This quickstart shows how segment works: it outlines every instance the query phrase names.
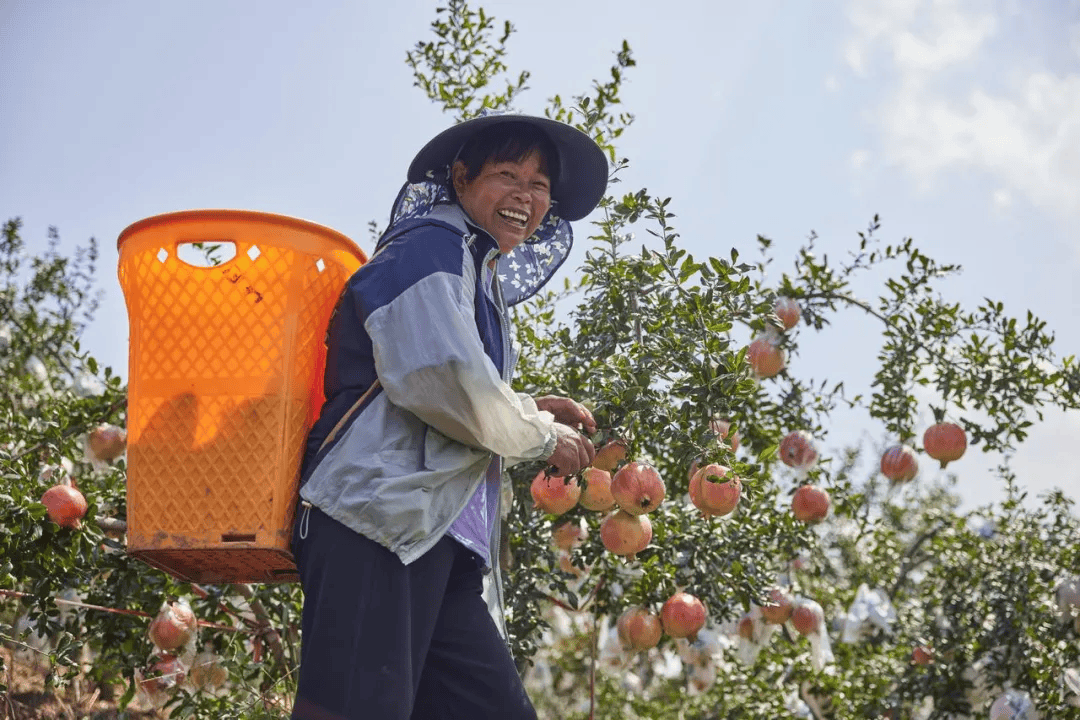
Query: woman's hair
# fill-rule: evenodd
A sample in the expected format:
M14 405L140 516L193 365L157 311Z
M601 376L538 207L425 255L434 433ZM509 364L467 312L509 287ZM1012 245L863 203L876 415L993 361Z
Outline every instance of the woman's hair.
M548 135L540 129L528 123L512 121L493 125L477 132L462 147L458 154L457 159L462 161L466 168L466 181L471 182L477 177L486 162L519 162L534 152L538 153L540 161L540 168L548 177L554 190L555 181L559 174L559 158L558 151Z

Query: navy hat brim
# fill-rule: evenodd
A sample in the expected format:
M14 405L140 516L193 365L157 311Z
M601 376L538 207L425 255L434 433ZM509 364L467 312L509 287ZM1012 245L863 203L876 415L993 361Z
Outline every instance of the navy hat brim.
M443 131L430 140L417 154L410 165L407 177L409 183L426 181L428 171L446 168L454 161L465 142L477 132L489 126L507 122L522 122L530 124L544 131L553 142L559 154L560 173L558 178L552 178L553 188L552 199L558 203L553 212L565 220L574 221L585 217L598 205L606 190L608 175L608 160L602 149L585 133L565 123L547 118L516 114L501 114L478 117L460 123Z

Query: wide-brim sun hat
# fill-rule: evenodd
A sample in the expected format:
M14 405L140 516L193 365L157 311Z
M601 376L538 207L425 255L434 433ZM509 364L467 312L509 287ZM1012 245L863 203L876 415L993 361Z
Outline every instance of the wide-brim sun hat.
M417 183L426 180L429 172L445 169L456 159L462 147L475 133L490 126L508 122L520 122L532 125L543 131L552 141L559 155L559 177L551 178L553 186L552 199L557 204L552 210L565 220L574 221L584 218L598 205L606 190L608 175L608 162L605 153L589 135L568 124L547 118L513 113L477 117L457 124L441 132L429 141L415 156L408 170L408 182Z

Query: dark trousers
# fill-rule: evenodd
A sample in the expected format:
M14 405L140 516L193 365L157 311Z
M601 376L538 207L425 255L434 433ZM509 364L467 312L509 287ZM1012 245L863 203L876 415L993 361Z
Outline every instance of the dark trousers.
M536 716L509 652L481 596L482 572L477 556L452 538L444 536L434 548L406 567L395 554L311 507L307 517L305 539L298 537L305 510L299 507L293 545L304 591L301 662L293 720L435 720L465 718L472 720L534 720Z

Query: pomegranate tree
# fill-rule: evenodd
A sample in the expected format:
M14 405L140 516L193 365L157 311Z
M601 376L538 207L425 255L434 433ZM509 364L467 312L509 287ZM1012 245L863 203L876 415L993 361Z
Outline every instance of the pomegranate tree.
M656 509L665 498L666 488L657 469L647 464L634 461L626 464L616 472L611 481L611 493L619 507L626 512L637 515L647 513Z
M730 469L715 463L698 469L691 478L689 485L690 499L705 517L726 515L732 512L738 504L741 496L741 479L732 474L728 477Z
M635 607L627 610L618 618L616 625L619 639L624 647L635 652L649 649L656 646L660 641L662 634L661 622L659 618L642 607Z
M886 450L881 459L880 466L881 471L894 485L908 482L914 478L918 472L918 461L915 451L907 445L897 445Z
M580 495L579 504L583 507L592 511L605 512L613 508L615 504L615 500L611 492L611 476L609 472L593 466L582 471L582 478L586 484Z
M668 635L675 638L687 638L693 641L706 622L706 610L704 605L697 597L685 592L675 592L664 604L661 610L661 619L664 631Z
M601 523L600 534L602 542L606 549L615 554L633 560L638 552L645 550L652 538L652 528L651 523L646 515L634 515L620 509L607 516Z
M924 449L929 456L939 461L941 468L945 468L949 462L955 461L964 455L967 445L966 433L959 425L947 422L942 422L931 426L924 432L923 443Z
M802 522L811 523L819 522L827 516L830 508L830 498L827 492L823 489L813 485L803 485L796 490L792 499L792 511L796 519Z
M779 446L779 456L784 464L804 474L816 465L818 458L818 454L813 444L813 438L806 430L792 431L784 437Z
M536 507L549 514L560 515L568 511L577 504L581 490L575 477L566 478L550 475L545 471L541 471L534 479L531 485L531 493Z
M64 482L50 487L43 495L40 501L46 507L50 519L61 527L76 529L81 527L81 519L85 516L88 509L88 504L82 493L65 478Z

